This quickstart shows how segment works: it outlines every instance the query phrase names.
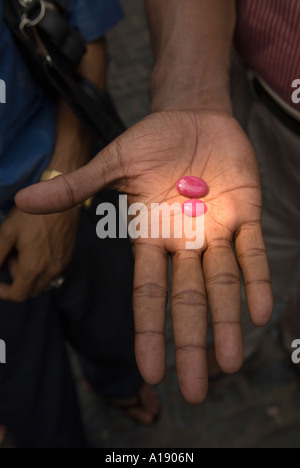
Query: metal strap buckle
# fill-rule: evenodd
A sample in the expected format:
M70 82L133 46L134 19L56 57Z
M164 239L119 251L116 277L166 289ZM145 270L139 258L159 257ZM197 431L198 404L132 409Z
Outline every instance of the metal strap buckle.
M44 19L46 11L46 5L44 0L38 0L40 11L36 18L29 18L28 14L26 12L22 15L19 27L20 30L23 35L27 35L26 34L25 28L29 27L32 28L36 26ZM24 8L29 7L32 2L33 4L33 0L19 0L20 5L24 7Z

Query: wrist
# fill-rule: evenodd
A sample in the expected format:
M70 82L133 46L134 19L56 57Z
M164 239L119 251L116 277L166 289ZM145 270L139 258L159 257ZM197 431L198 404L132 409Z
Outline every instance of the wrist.
M177 76L171 71L164 70L162 67L156 66L153 72L151 82L151 91L152 101L151 108L152 112L182 110L196 111L205 109L219 111L233 114L232 104L230 94L230 86L229 73L221 73L218 79L211 79L203 73L187 72L193 79L187 80Z

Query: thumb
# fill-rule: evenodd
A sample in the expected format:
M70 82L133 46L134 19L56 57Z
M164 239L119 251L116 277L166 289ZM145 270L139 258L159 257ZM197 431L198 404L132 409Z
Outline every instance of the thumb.
M120 160L121 156L119 143L115 141L96 156L90 163L78 170L67 175L59 176L47 182L43 182L27 188L19 192L16 196L15 201L17 206L24 212L34 214L45 214L65 211L75 206L79 205L86 200L122 177Z

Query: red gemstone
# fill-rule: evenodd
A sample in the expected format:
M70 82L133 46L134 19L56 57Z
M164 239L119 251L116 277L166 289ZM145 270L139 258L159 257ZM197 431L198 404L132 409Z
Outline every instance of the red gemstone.
M205 203L199 200L195 199L191 199L183 203L182 208L183 213L187 216L192 217L196 217L204 215L207 211L207 207Z
M196 177L192 176L188 176L182 178L178 181L176 186L179 193L184 196L191 198L198 198L202 197L206 195L208 191L208 187L206 183L203 179Z

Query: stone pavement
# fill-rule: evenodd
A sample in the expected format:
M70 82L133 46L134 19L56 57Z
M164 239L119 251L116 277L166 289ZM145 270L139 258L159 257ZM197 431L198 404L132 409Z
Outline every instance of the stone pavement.
M80 390L84 417L90 440L93 446L111 448L300 448L300 409L299 382L290 366L289 361L276 343L272 335L268 335L261 351L252 362L248 363L238 375L230 377L211 385L208 398L204 404L195 407L185 403L179 393L173 357L173 353L169 353L169 363L166 381L158 388L162 403L162 413L159 422L151 428L143 428L132 423L117 410L106 407L96 395Z
M97 395L78 388L87 432L92 446L112 448L135 448L139 447L158 448L300 448L300 404L299 381L291 365L291 359L281 348L275 327L269 330L261 350L252 361L245 364L241 372L234 376L225 378L211 385L207 401L202 405L195 407L186 404L180 395L176 377L171 324L168 319L168 370L165 382L158 387L162 403L162 414L157 424L150 428L143 428L132 423L116 409L108 408ZM116 27L109 35L109 45L111 61L109 78L110 88L122 117L128 126L138 121L149 112L149 79L152 61L142 0L123 0L127 18ZM75 362L76 375L80 372Z

